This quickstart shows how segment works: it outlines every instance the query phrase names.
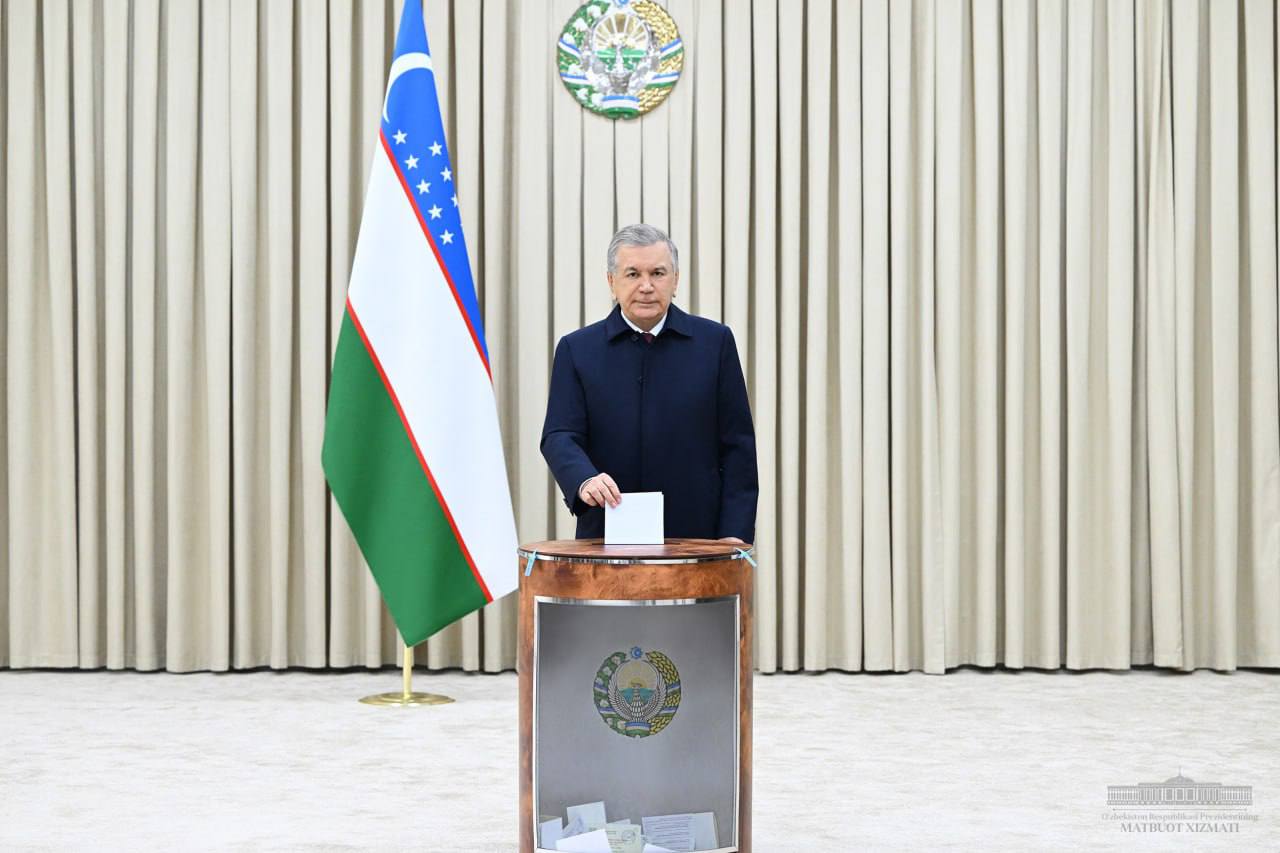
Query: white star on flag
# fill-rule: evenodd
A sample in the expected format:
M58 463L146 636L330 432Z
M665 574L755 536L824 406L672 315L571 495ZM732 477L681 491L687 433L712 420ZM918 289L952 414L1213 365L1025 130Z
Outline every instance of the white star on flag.
M412 155L405 161L407 169L415 169L417 166L418 160L419 159Z
M420 181L417 187L419 193L426 193L430 191L430 184L424 181Z
M430 146L430 149L432 156L438 156L441 154L442 148L441 144L437 141Z
M394 135L394 137L396 144L402 144L406 141L407 135L402 130L398 130Z
M455 207L459 206L458 205L458 201L456 193L452 196L452 202Z
M449 231L445 230L441 235L442 242L445 244L450 244L452 241L454 235Z
M428 211L430 215L431 219L435 219L440 218L441 213L442 209L435 205L433 205Z
M440 173L444 181L448 182L451 181L451 171L449 168L445 168Z

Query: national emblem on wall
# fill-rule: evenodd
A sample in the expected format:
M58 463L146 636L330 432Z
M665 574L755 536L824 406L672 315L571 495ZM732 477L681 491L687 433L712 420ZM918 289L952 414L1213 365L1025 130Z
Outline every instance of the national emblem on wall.
M578 8L568 20L557 41L557 65L562 80L569 91L585 108L610 118L633 118L652 110L664 100L679 78L683 66L684 50L675 23L665 9L651 0L592 0Z

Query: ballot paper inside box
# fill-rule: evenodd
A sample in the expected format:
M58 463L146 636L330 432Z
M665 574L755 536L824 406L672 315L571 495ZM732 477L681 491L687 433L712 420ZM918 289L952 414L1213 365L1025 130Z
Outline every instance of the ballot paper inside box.
M538 599L535 604L533 727L533 805L536 816L562 815L584 803L607 802L609 821L627 817L638 824L646 817L702 813L711 824L683 849L737 851L739 771L739 598L647 602Z

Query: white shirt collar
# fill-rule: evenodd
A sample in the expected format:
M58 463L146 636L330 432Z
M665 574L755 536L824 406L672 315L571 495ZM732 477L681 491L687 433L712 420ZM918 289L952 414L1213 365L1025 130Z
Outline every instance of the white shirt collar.
M649 332L655 337L659 335L663 328L667 317L666 312ZM628 326L634 331L643 335L644 330L639 327L628 318L623 310L621 315Z

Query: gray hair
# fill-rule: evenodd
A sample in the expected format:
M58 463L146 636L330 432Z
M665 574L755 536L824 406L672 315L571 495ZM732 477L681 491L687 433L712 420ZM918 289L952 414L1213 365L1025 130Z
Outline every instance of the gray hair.
M611 274L616 273L618 249L623 246L640 247L650 246L662 242L667 245L672 261L673 273L679 272L678 248L665 232L651 225L641 223L625 226L617 231L610 242L607 253L607 271Z

